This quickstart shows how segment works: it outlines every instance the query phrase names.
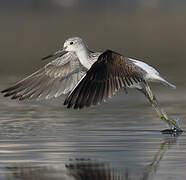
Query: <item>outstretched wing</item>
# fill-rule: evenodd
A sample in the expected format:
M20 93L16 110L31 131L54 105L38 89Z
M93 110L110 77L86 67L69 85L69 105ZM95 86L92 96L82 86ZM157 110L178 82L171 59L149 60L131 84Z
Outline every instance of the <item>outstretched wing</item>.
M44 67L22 80L17 83L9 88L8 88L1 92L4 93L4 96L11 96L11 99L17 99L21 100L28 99L49 99L53 97L57 97L63 94L70 92L77 83L86 72L87 71L80 63L78 58L75 53L71 52L69 52L49 63Z
M107 99L107 98L111 96L118 90L123 87L130 87L144 80L143 78L141 70L133 63L128 59L119 54L109 50L107 50L99 56L98 60L96 61L88 71L85 77L81 80L70 94L69 94L64 103L64 105L67 105L67 109L73 107L74 109L79 108L88 107L92 105L96 105Z

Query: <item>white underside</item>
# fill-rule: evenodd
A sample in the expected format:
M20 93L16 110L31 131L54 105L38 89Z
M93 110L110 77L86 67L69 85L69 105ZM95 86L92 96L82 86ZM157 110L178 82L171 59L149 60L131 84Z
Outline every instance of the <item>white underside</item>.
M160 76L159 72L155 69L147 64L141 61L136 60L131 58L128 59L130 60L137 66L144 70L147 73L144 75L144 79L147 81L154 82L158 82L162 83L167 86L171 88L174 88L175 90L176 86L170 83Z

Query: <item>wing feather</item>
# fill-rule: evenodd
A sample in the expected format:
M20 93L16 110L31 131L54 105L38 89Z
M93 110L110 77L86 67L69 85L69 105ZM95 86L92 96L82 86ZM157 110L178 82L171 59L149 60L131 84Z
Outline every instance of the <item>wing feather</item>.
M135 84L144 81L142 73L138 67L128 59L119 54L109 50L107 50L99 56L97 60L88 71L83 79L79 83L73 91L67 97L64 103L68 108L72 107L76 109L77 108L82 108L86 106L89 106L98 104L105 100L109 97L113 95L116 91L123 87L125 88L130 87Z
M80 63L78 58L75 53L71 52L68 52L62 56L52 61L36 72L25 78L9 88L6 89L2 91L3 92L5 97L10 96L11 96L11 99L17 99L21 100L28 99L49 99L55 97L57 97L63 94L66 94L72 90L77 83L86 72L87 71Z

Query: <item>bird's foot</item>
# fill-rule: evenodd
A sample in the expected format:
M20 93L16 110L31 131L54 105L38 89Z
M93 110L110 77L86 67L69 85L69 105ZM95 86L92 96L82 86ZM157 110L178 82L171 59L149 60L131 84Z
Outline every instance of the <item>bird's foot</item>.
M180 135L184 132L179 126L179 128L177 127L172 127L174 128L166 129L161 131L162 134L170 134L175 136Z
M181 128L179 123L179 119L175 119L169 118L167 114L164 112L163 111L161 119L165 121L169 125L170 129L166 129L161 132L164 134L179 134L184 132Z

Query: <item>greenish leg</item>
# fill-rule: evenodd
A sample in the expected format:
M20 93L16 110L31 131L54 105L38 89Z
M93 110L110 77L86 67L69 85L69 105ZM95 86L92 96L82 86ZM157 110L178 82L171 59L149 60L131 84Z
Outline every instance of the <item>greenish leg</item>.
M182 131L178 124L178 122L173 119L169 118L167 114L160 106L156 98L153 94L149 86L147 86L149 85L145 83L143 86L143 88L139 90L149 99L149 100L152 106L155 110L158 116L169 125L170 128L176 131Z

